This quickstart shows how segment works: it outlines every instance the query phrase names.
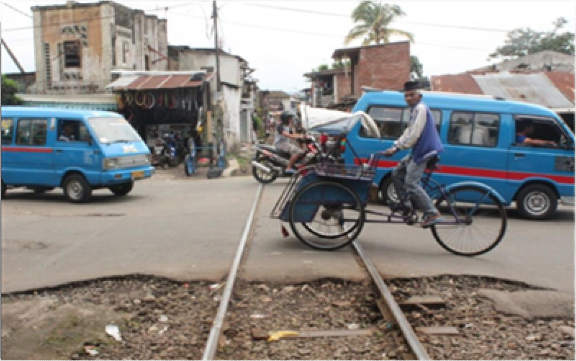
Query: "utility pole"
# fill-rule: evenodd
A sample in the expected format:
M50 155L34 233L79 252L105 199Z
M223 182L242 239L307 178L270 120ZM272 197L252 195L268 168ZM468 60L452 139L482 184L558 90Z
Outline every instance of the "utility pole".
M216 69L217 91L221 93L221 86L220 69L219 52L217 22L217 7L216 2L217 1L213 0L213 16L212 16L214 20L214 42L216 62Z
M13 54L11 50L2 38L1 40L1 44L3 45L14 62L19 69L22 74L26 73L24 69L18 61L14 54Z

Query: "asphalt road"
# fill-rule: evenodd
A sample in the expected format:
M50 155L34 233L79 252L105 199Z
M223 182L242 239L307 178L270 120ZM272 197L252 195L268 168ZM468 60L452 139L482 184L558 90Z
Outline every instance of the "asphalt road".
M67 203L59 189L39 196L27 191L10 191L2 203L2 293L26 290L103 277L133 274L157 275L185 281L202 280L218 281L227 275L259 185L250 176L214 179L166 179L156 177L137 183L132 193L124 198L116 198L107 190L95 191L92 203L78 205ZM521 220L511 209L507 233L501 244L492 252L476 258L457 257L443 250L434 240L429 231L403 225L366 224L359 240L382 274L388 277L413 277L443 274L482 275L515 280L574 294L574 208L562 207L552 220L541 222ZM350 247L333 252L315 251L300 243L294 236L282 238L279 221L267 217L286 183L283 179L265 187L256 213L247 260L240 274L244 279L277 282L300 282L325 277L357 280L363 277Z

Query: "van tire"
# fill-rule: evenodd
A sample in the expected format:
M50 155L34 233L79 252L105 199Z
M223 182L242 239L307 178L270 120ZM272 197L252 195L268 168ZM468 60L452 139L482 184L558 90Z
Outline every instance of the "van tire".
M379 188L378 197L378 201L380 204L387 205L391 202L396 203L399 201L394 187L393 181L391 175L382 182Z
M92 193L92 189L91 187L83 176L79 174L71 174L65 178L63 185L64 193L67 198L73 203L83 203L87 202L90 198Z
M7 190L7 188L6 184L2 181L1 182L1 198L4 198Z
M119 196L124 196L128 194L133 188L134 182L130 182L128 183L124 183L112 186L109 187L109 189L114 195Z
M530 184L521 189L516 198L516 204L520 215L524 218L536 220L543 220L548 218L556 211L558 203L558 198L553 189L546 185L540 184Z

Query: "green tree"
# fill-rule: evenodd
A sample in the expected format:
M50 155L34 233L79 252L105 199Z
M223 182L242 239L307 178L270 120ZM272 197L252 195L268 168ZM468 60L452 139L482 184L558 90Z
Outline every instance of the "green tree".
M1 105L19 105L23 103L22 99L21 99L15 95L18 90L18 86L16 82L2 75L1 80Z
M399 35L407 37L413 43L413 36L411 33L389 27L395 18L405 14L398 5L382 4L380 2L368 1L362 1L353 11L352 18L357 25L351 29L345 39L345 45L349 44L353 40L365 36L361 46L369 45L374 42L377 44L390 42L390 35Z
M423 78L423 66L420 62L417 56L410 56L411 66L410 70L411 78L414 79L419 79Z
M491 53L488 57L493 58L514 59L541 51L548 50L559 52L570 55L575 55L575 48L574 44L575 34L569 31L561 32L561 30L568 21L564 18L559 18L553 24L553 30L546 32L538 32L530 28L520 28L512 30L507 34L508 38L505 41L505 45L497 48L495 52Z

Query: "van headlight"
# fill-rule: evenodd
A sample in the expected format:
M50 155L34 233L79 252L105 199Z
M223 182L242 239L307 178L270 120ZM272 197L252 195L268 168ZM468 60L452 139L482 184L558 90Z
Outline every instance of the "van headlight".
M114 169L119 167L119 162L118 158L105 158L104 161L103 167L105 170Z
M151 154L146 154L145 157L145 163L149 165L150 163L151 165Z

